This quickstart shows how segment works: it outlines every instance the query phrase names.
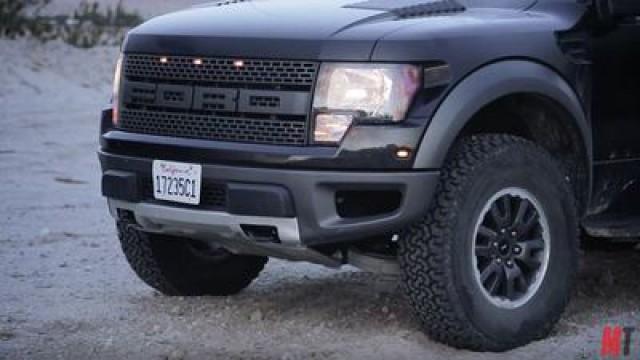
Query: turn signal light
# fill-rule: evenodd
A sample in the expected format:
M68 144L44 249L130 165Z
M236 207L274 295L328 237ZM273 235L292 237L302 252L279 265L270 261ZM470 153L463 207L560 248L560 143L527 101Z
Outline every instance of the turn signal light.
M395 157L400 160L405 160L410 158L412 154L412 150L409 148L400 148L395 151Z

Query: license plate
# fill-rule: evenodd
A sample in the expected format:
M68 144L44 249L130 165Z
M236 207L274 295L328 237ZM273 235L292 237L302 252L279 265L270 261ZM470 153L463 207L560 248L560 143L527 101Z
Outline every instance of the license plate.
M200 204L200 199L202 172L201 165L167 161L159 160L153 160L152 174L154 193L154 199L163 200L194 205Z

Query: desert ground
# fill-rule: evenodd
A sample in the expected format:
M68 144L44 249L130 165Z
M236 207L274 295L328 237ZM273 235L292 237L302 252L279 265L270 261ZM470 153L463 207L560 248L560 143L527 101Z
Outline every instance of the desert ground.
M350 267L337 271L302 263L290 263L272 259L256 282L235 297L164 297L137 280L121 253L114 226L99 190L100 171L97 159L99 111L108 105L114 61L119 49L105 46L83 51L55 41L44 44L31 39L0 40L0 249L0 359L198 359L202 358L243 359L571 359L598 358L603 325L610 324L634 326L640 325L639 251L609 249L584 253L577 288L570 306L551 337L510 352L497 354L460 351L435 343L422 334L399 287L398 278L364 273ZM131 1L146 17L188 5L191 1L153 1ZM53 4L65 11L78 1L60 0ZM635 339L632 348L640 355Z

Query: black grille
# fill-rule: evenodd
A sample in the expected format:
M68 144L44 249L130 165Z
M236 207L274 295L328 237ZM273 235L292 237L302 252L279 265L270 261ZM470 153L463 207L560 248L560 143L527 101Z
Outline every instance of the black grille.
M191 205L185 204L186 207L197 207L201 208L222 210L226 209L227 203L226 197L227 195L227 189L226 184L208 181L202 184L200 201L200 205ZM155 200L153 193L153 186L151 178L143 178L142 191L142 197L144 201L163 202L163 200Z
M201 58L182 56L161 57L156 55L128 54L125 59L119 125L120 130L146 134L220 141L299 146L307 145L308 134L308 110L310 106L312 90L318 68L318 62L283 60L257 60L253 59L237 60L221 58Z
M230 117L190 114L159 111L139 110L123 110L119 126L130 131L154 135L183 137L212 140L257 143L291 145L304 145L306 137L306 119L283 121L279 120Z
M131 54L126 57L124 68L125 77L140 79L170 81L193 81L207 83L214 83L280 86L301 86L310 88L313 84L318 67L317 63L313 62L278 60L242 60L242 66L236 66L235 60L226 58L200 58L181 56L162 57L154 55ZM193 63L197 58L199 64Z

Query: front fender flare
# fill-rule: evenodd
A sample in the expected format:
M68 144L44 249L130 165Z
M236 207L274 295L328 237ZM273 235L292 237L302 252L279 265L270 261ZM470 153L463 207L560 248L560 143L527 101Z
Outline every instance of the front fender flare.
M591 169L592 153L592 142L591 129L582 105L572 87L557 73L548 67L530 61L520 60L507 60L484 66L472 73L454 87L435 112L422 138L414 163L414 169L438 169L443 166L450 149L461 131L477 112L490 103L505 96L518 93L531 93L541 95L554 100L566 110L573 118L582 136L586 158L589 162L587 169Z

